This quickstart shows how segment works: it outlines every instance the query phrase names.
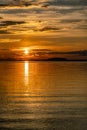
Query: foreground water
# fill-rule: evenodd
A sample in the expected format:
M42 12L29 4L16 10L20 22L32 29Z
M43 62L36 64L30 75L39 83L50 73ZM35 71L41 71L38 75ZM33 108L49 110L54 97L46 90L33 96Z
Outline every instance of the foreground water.
M0 130L87 130L87 62L29 62L25 61L27 62L0 62Z

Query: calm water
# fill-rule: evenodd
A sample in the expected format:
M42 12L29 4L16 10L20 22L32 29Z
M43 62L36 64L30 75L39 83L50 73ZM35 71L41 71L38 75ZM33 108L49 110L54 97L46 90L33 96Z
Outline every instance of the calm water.
M0 130L87 130L87 62L29 62L25 61L27 62L0 62Z

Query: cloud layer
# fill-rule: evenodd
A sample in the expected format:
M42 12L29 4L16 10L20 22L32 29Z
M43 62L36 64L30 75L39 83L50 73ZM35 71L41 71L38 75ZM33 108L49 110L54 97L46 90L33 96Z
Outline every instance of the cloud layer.
M53 43L53 45L58 45L59 47L60 38L65 38L65 36L68 40L66 44L66 46L73 46L73 40L70 41L69 39L73 37L75 37L74 38L78 47L81 43L80 42L86 47L87 47L85 39L87 36L87 0L0 0L0 38L3 38L4 40L4 37L8 39L14 40L13 36L14 37L15 37L22 40L25 39L29 39L24 37L29 37L29 35L40 37L44 41L44 40L46 36L51 37L53 37L53 40L51 39L48 40L47 43L51 44L52 41ZM44 45L44 42L40 43L42 42L38 42L41 44L39 45ZM82 36L83 41L78 40L81 38ZM54 44L54 40L55 38L55 42L57 41L57 43L55 43ZM39 39L37 40L40 41Z

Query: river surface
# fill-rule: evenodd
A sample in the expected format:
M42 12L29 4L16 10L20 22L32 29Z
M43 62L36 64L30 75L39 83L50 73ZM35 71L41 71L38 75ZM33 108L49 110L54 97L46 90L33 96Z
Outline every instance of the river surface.
M4 62L0 62L0 130L87 130L87 62L36 62L30 62L26 61L24 62L6 61Z

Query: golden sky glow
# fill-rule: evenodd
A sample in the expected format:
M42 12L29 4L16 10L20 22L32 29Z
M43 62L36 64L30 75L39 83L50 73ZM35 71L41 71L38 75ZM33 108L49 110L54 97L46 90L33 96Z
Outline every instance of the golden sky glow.
M28 48L37 46L41 48L50 48L55 49L59 51L69 51L82 50L87 49L87 1L85 0L71 0L73 1L67 0L56 0L34 0L28 1L30 0L25 0L21 1L21 0L16 1L12 0L0 0L0 49L7 49ZM26 56L28 54L27 49L25 52Z

